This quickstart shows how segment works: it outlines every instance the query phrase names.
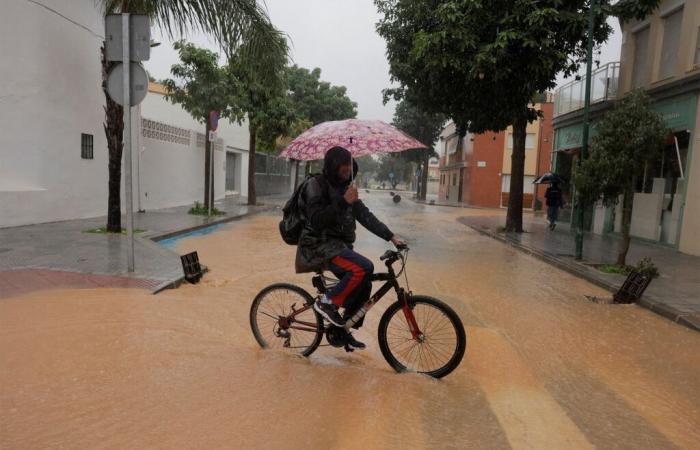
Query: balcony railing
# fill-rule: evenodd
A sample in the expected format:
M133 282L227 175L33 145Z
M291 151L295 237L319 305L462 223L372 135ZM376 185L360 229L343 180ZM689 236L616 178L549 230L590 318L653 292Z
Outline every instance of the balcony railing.
M591 80L591 104L608 100L615 99L618 93L618 89L620 66L620 62L612 62L593 70ZM554 107L554 117L584 108L585 78L579 80L573 81L561 87L555 92Z

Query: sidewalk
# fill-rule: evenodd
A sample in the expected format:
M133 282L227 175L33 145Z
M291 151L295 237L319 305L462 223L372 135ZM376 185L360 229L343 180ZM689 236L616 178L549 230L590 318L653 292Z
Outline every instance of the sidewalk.
M619 237L615 235L601 235L586 233L584 240L583 262L579 262L574 259L574 236L567 224L559 224L554 232L548 230L544 217L527 214L523 217L525 233L505 233L501 231L505 223L505 215L470 217L463 217L458 220L481 233L502 241L542 259L549 263L611 291L615 293L626 277L620 275L603 273L591 266L593 264L614 263L616 259ZM683 254L664 246L633 240L630 245L627 261L631 266L644 257L649 257L659 269L660 277L652 281L638 304L685 326L700 331L700 257Z
M88 233L84 231L104 226L106 222L105 217L49 223L0 229L0 299L39 289L53 288L126 287L148 288L155 292L179 283L183 277L181 262L178 254L154 242L172 236L216 224L229 222L257 212L273 209L284 201L287 196L277 197L260 197L258 206L250 207L243 204L245 199L238 197L229 197L216 203L216 207L226 212L226 215L209 218L205 216L195 216L187 213L191 205L150 211L134 214L134 228L144 232L135 234L134 250L136 265L134 274L127 271L127 237L122 235ZM126 223L123 216L122 227Z

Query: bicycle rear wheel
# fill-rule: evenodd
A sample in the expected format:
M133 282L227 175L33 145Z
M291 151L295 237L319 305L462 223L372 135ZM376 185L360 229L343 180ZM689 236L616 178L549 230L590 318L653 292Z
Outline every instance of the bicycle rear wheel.
M403 308L403 301L397 301L386 310L380 321L378 333L379 346L387 362L398 372L410 371L422 373L438 378L448 375L460 364L466 349L466 334L460 318L448 305L434 298L425 296L413 296L412 300L413 304L412 311L419 329L423 335L422 341L415 339L411 333Z
M311 355L319 345L323 336L323 318L311 308L314 301L312 296L301 287L284 283L277 283L264 288L254 299L250 311L250 323L254 336L261 347L280 349L305 356ZM301 313L294 313L303 309Z

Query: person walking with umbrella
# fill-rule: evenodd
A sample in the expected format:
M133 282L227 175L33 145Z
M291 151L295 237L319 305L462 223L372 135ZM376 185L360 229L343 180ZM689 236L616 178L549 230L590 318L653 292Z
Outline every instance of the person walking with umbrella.
M547 208L547 219L549 223L549 229L554 230L555 228L559 209L563 207L563 197L562 192L559 187L559 183L556 181L552 181L545 193L545 196Z

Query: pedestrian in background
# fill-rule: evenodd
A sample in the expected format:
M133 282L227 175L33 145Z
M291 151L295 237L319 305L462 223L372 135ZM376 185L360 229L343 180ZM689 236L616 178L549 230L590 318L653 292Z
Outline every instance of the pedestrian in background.
M556 226L556 222L558 214L558 210L563 207L563 199L562 192L559 188L558 183L553 182L550 186L546 191L545 196L547 208L547 217L549 224L549 229L553 231Z

